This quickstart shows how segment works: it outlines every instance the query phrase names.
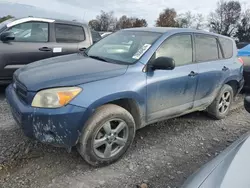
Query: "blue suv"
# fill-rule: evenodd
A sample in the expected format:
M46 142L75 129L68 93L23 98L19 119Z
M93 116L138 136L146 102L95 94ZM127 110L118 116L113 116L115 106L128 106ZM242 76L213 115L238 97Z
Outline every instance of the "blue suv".
M15 120L20 125L27 136L52 145L65 147L70 150L72 146L77 146L79 152L88 163L94 166L106 165L116 161L124 154L133 141L136 130L155 122L179 116L196 111L207 111L209 115L217 119L223 119L228 113L233 99L243 86L243 67L237 56L236 44L232 39L219 35L197 30L166 28L134 28L119 31L108 36L90 47L83 53L57 57L32 63L16 71L14 75L13 82L6 90L6 96L9 103Z

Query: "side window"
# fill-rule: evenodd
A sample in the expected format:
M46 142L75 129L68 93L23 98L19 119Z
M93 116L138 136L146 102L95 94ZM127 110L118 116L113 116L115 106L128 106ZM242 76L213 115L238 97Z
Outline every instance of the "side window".
M156 52L155 58L162 57L162 56L174 58L176 66L180 66L192 63L193 61L192 54L192 40L191 35L178 35L170 38L163 42Z
M80 42L85 40L85 33L83 28L79 26L63 24L55 24L55 28L56 42L61 43L75 43Z
M9 29L8 31L10 31L14 33L15 34L15 38L14 41L19 42L48 42L48 35L49 37L48 27L49 27L48 23L42 22L25 22L27 23L22 23L14 26Z
M201 62L206 61L215 60L219 59L219 54L218 50L217 39L211 36L205 35L198 34L200 35L195 35L195 39L196 55L196 61Z
M224 54L224 58L225 58L227 59L232 57L233 55L233 43L230 39L224 38L219 38L219 40L221 44Z

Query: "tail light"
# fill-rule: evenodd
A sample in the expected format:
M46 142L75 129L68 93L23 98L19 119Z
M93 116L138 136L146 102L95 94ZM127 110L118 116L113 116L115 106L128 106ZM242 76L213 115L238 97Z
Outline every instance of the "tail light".
M241 64L244 65L244 63L243 59L239 57L238 59Z

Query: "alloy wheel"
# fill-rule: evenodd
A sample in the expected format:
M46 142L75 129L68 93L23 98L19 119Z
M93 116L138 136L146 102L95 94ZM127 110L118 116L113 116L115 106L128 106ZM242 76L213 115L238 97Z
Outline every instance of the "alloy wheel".
M97 132L95 136L92 144L94 152L97 156L104 159L106 158L110 158L118 154L123 148L127 142L128 138L129 130L127 123L121 119L113 119L104 123L101 127Z
M218 107L219 112L222 114L224 113L229 109L231 101L231 95L229 91L225 91L227 92L224 92L220 100Z

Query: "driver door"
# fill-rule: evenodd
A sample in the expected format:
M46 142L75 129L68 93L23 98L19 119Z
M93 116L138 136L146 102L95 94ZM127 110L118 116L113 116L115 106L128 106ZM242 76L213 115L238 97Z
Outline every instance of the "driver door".
M149 123L170 117L179 115L193 108L195 93L196 92L198 68L197 65L193 61L193 53L192 34L182 34L180 35L175 35L165 40L158 49L155 53L154 57L150 58L153 60L159 57L170 57L174 59L176 67L172 70L159 70L149 71L147 74L147 120Z

